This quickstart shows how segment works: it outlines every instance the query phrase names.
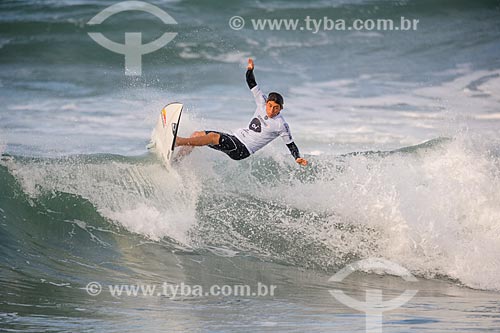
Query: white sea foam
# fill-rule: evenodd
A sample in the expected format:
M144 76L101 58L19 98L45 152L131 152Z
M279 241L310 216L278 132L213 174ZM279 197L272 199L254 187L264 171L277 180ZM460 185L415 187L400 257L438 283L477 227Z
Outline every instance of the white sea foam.
M168 172L159 164L137 164L98 159L94 162L75 158L70 158L44 163L18 163L13 160L4 163L21 183L25 191L34 198L43 193L57 191L74 194L88 200L106 217L132 231L138 233L155 240L165 237L170 237L181 243L188 245L189 241L186 234L195 221L196 194L199 190L199 186L195 177L186 175L181 179L175 171Z
M447 276L473 288L500 290L500 259L498 255L500 248L500 157L490 154L490 148L496 142L488 142L488 138L463 135L433 148L423 149L413 153L400 153L387 156L351 156L343 158L341 165L345 171L339 173L329 168L312 182L282 183L270 189L255 188L262 200L272 200L278 196L291 207L339 217L343 220L379 231L371 239L376 245L363 255L383 257L401 264L415 274L428 277L439 275ZM327 246L336 248L338 239L317 239ZM317 230L300 230L306 234L315 235ZM247 189L253 187L250 182L239 187ZM347 243L341 251L352 251ZM316 161L312 158L312 162L322 166L321 158ZM330 234L335 235L339 231L331 230ZM352 241L357 242L354 234Z

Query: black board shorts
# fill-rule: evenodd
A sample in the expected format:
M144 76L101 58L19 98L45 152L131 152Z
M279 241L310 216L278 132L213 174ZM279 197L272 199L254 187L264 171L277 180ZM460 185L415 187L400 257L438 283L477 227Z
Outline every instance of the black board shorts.
M204 134L215 133L220 134L219 144L215 145L208 145L210 148L221 151L228 155L231 159L236 160L241 160L246 158L250 156L250 153L244 144L233 135L216 131L207 130Z

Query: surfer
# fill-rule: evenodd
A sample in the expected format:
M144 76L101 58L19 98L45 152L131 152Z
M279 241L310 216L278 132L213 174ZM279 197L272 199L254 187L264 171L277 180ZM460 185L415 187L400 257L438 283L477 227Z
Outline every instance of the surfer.
M253 73L254 67L254 61L249 57L246 75L246 80L249 87L253 94L257 107L253 117L247 128L242 128L238 129L232 134L209 130L195 132L188 138L176 137L176 146L184 146L179 153L179 157L189 154L195 146L206 146L224 152L231 158L235 160L245 159L266 145L279 136L281 137L289 149L296 162L304 166L308 164L307 160L301 157L298 149L292 138L289 127L285 120L280 113L283 108L284 101L282 96L276 92L272 92L265 96L257 84Z

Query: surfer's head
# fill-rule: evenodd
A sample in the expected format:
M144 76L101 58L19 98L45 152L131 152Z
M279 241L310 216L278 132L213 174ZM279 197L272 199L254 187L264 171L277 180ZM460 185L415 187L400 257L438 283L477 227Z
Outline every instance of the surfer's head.
M279 114L282 109L283 109L283 105L284 103L283 98L279 93L275 92L270 92L267 98L266 105L266 113L268 117L272 118Z

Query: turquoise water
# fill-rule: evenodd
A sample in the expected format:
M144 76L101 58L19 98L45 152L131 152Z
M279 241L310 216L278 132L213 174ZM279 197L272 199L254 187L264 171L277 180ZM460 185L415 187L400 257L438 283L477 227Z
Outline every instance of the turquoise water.
M229 2L150 1L170 14L179 24L166 27L159 20L140 12L119 13L97 28L85 23L114 1L2 1L0 7L0 330L29 332L176 331L242 332L255 331L320 331L365 332L365 314L337 301L328 291L338 289L362 302L368 289L382 290L386 301L411 288L419 292L400 308L383 314L383 332L497 331L499 322L500 181L499 174L500 1L316 1ZM170 172L146 149L161 106L174 100L186 103L179 134L186 135L197 129L231 130L245 125L254 109L244 78L247 57L255 58L257 81L265 91L277 90L286 97L283 113L302 152L311 161L309 168L298 167L278 140L247 160L236 162L213 150L199 148ZM419 18L418 31L319 31L254 31L249 20L259 18L303 18L308 15L315 18ZM141 31L148 42L167 31L178 32L174 40L157 52L143 56L143 75L135 77L124 74L124 57L98 46L86 33L100 31L117 42L124 42L124 31ZM112 296L109 285L163 285L203 286L244 284L255 288L261 283L277 287L274 296L192 295L172 299L169 295ZM408 270L419 282L407 282L386 270L363 269L338 284L328 280L348 265L367 258L384 258ZM248 22L242 30L230 30L228 20L237 14ZM89 295L85 287L92 281L104 287L98 296Z

